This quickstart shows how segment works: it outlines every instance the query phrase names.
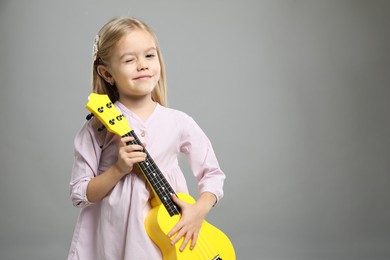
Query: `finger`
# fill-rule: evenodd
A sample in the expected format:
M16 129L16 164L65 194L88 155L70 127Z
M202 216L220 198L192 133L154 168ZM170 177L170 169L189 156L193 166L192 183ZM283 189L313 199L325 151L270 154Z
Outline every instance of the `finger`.
M177 243L185 234L185 231L182 229L180 229L180 230L175 237L171 240L171 244L173 245Z
M192 250L195 248L198 237L198 234L200 233L196 232L193 234L193 235L190 248Z
M125 154L127 158L145 158L146 156L147 155L143 152L139 151L129 151L131 152L126 152Z
M125 159L128 165L131 166L136 165L134 164L139 163L145 161L146 157L142 155L133 157L132 155L126 158Z
M173 199L171 200L181 208L187 204L179 198L178 197L176 194L173 194L171 198Z
M119 157L123 158L124 159L130 159L140 157L144 159L146 158L146 153L142 152L143 151L132 150L131 148L129 149L126 147L124 147L119 150Z
M168 237L170 237L170 238L175 234L183 227L180 221L171 229L172 230L168 233Z
M183 241L183 242L180 247L180 251L184 251L191 237L188 233L187 233Z
M126 137L121 138L121 143L125 144L126 146L128 142L134 141L134 137L128 136Z
M143 151L143 147L139 145L128 145L124 147L123 146L124 151L126 151L128 153L135 151Z

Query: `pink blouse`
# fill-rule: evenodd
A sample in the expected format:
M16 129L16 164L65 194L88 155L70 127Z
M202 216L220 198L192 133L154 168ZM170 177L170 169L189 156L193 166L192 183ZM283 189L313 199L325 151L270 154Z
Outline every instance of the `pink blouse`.
M94 177L105 171L116 162L120 137L106 131L96 131L101 125L95 118L85 123L75 138L74 149L74 162L70 184L70 196L74 206L81 208L71 244L68 260L123 260L127 259L146 260L162 259L160 250L147 235L144 226L144 220L151 207L149 203L150 190L142 174L129 174L120 180L109 194L99 202L91 203L87 200L86 191L88 182ZM126 118L141 141L146 144L146 148L170 184L177 193L188 193L186 181L179 166L178 157L179 153L185 154L189 161L192 171L198 182L199 192L210 192L216 195L218 201L223 195L223 186L225 175L220 168L210 142L204 133L194 120L183 112L157 105L151 116L144 122L121 103L116 101L116 107Z

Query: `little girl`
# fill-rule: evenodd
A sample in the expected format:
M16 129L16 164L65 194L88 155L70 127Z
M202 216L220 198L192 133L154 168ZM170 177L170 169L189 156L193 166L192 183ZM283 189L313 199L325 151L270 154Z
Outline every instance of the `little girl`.
M188 158L193 174L197 178L200 194L195 204L189 204L173 196L172 200L181 208L181 219L168 234L173 244L184 238L180 251L187 247L194 248L202 221L211 209L223 195L223 185L225 177L219 166L211 145L205 134L192 118L182 112L166 107L166 92L165 71L159 45L155 34L144 22L133 18L119 18L112 20L103 26L95 40L93 70L93 92L100 94L107 94L120 112L124 115L170 184L177 193L188 193L186 182L178 162L178 154L183 153ZM97 131L101 124L94 118L86 122L75 137L74 150L74 162L70 186L70 195L74 206L82 208L75 228L68 259L93 260L105 260L140 259L155 260L163 258L160 251L147 234L144 225L145 217L151 208L150 201L153 194L142 173L136 170L137 163L141 162L147 158L140 145L125 145L134 139L130 137L122 138L105 130Z

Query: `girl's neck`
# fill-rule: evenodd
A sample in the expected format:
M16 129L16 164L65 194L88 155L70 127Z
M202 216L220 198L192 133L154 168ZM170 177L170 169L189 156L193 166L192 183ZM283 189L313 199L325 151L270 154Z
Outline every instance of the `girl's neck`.
M147 97L130 97L132 98L126 97L121 97L119 98L119 102L120 102L131 111L137 115L141 120L145 122L153 112L157 104L156 102L152 100L151 96Z

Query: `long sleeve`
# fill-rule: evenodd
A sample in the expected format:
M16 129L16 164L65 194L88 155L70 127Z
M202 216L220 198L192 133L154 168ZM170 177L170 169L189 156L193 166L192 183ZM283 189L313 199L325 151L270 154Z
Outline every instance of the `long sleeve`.
M181 140L181 151L188 158L190 166L194 175L198 181L199 193L210 192L216 195L218 202L223 196L223 186L225 178L225 174L221 169L218 162L210 141L203 131L193 119L189 118L188 122L184 128Z
M77 134L74 141L74 161L72 171L72 175L70 183L70 197L74 206L77 207L82 208L90 204L91 204L88 200L86 192L89 181L98 174L98 167L101 154L101 150L100 146L97 142L96 134L91 125L89 121L85 123Z

